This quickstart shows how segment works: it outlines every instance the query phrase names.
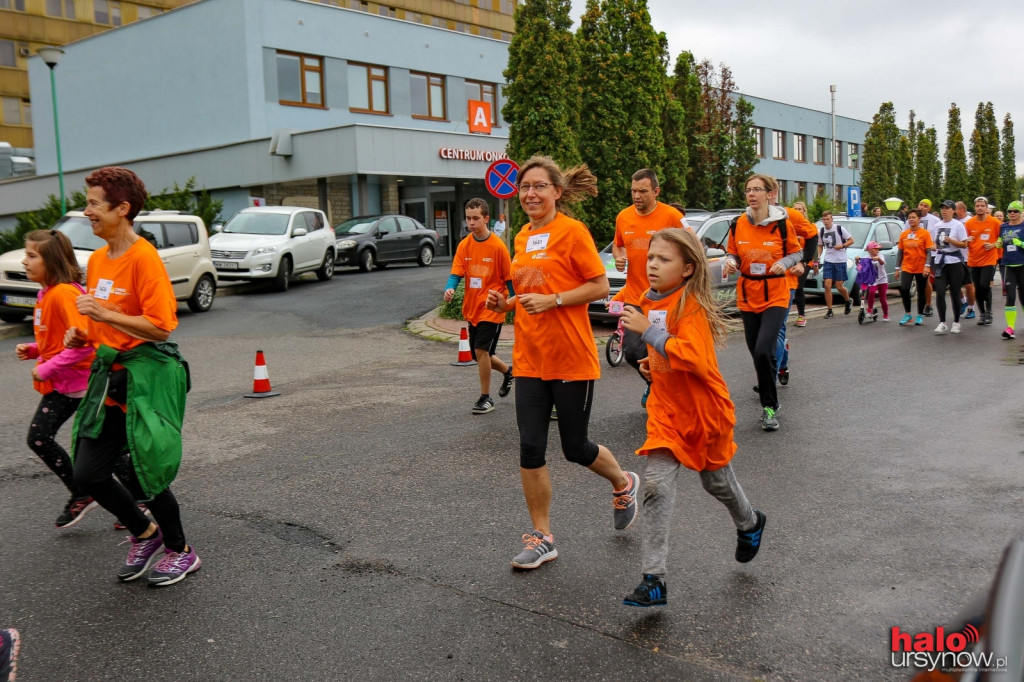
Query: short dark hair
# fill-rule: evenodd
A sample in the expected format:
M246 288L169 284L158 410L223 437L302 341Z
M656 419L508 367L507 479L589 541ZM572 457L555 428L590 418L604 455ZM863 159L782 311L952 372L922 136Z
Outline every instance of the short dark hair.
M650 180L652 190L659 188L659 182L656 173L650 169L645 168L637 171L633 174L631 180L635 182L645 179Z
M822 218L826 216L833 216L833 214L831 210L824 210L821 215L820 217Z
M145 185L134 172L126 168L109 166L98 169L85 178L86 184L90 187L98 187L102 189L107 202L116 207L125 202L129 203L130 208L127 217L132 222L144 206L147 196Z
M32 231L25 236L25 242L34 243L46 269L48 279L47 286L63 283L81 283L83 274L76 257L70 239L64 234L53 229Z
M922 210L917 208L913 208L908 211L907 215L914 214L919 218L923 218L926 212Z
M464 210L473 209L479 209L484 217L490 218L489 205L486 200L476 197L469 199L465 205Z
M686 213L685 208L681 203L676 202L672 202L668 205L677 210L685 217Z

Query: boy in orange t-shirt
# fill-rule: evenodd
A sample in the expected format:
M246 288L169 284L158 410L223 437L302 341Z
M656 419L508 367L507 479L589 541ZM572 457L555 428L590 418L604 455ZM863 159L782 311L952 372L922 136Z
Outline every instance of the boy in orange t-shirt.
M444 293L444 301L451 301L462 277L467 277L463 300L462 313L468 324L469 343L477 359L481 394L471 410L473 414L484 414L494 410L494 400L489 396L491 370L502 372L503 378L498 397L508 396L513 380L512 367L497 357L495 353L505 315L486 309L487 291L507 287L510 296L514 295L510 276L511 262L508 250L500 238L489 230L489 206L484 199L474 198L468 201L465 208L465 217L469 233L458 245Z

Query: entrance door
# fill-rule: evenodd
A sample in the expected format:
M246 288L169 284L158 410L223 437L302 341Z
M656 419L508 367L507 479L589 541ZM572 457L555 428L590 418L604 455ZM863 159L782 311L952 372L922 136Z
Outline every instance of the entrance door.
M429 226L427 220L426 212L427 208L427 203L426 199L417 199L413 200L405 200L401 202L401 213L416 220L425 226Z
M441 251L443 255L453 255L460 237L461 217L455 212L456 204L452 201L434 199L433 206L432 224L428 226L437 231L442 241Z

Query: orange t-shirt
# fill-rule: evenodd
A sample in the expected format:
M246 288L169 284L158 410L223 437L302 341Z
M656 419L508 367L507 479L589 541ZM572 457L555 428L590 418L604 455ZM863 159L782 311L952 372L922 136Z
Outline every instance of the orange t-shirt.
M172 286L163 263L156 249L147 240L139 238L125 253L115 259L107 258L108 246L101 247L90 256L87 272L87 290L103 308L131 316L143 316L158 328L170 332L177 327L177 304ZM120 350L127 350L140 345L146 341L120 331L106 324L90 321L86 331L90 344L96 347L102 344Z
M989 214L984 221L980 220L975 216L967 220L964 225L969 237L973 237L976 239L969 243L967 265L973 267L994 266L1000 257L1000 250L996 248L988 250L983 249L985 244L994 243L999 237L1001 222Z
M787 214L787 229L795 231L798 239L799 246L801 251L804 249L807 239L817 236L817 228L799 211L790 207L785 207ZM799 277L788 273L787 271L786 277L790 290L796 290L799 285Z
M586 303L572 306L563 306L530 316L519 302L518 296L527 293L556 294L572 290L592 279L605 275L605 268L589 232L583 223L558 212L552 222L537 230L526 224L515 238L515 256L512 261L512 278L517 297L513 362L515 376L553 380L577 381L599 379L600 373L597 349L589 319Z
M901 264L901 272L913 274L922 274L925 266L927 250L935 248L930 232L924 227L920 227L916 230L906 229L901 233L897 247L904 252Z
M733 440L735 409L726 384L719 370L713 339L706 313L693 297L687 297L682 315L677 321L673 318L685 286L662 300L653 301L645 297L640 306L652 323L662 323L671 336L665 344L666 357L648 345L649 366L652 378L651 390L647 403L647 438L636 454L644 456L661 447L670 450L679 462L688 468L697 471L720 469L730 462L737 448Z
M616 298L628 304L639 305L644 293L650 286L646 272L647 257L651 236L662 229L685 226L682 215L677 209L657 201L654 211L646 215L639 215L634 204L622 210L617 216L614 243L617 247L625 247L627 260L626 281Z
M466 278L462 310L464 319L475 326L482 321L497 323L504 323L505 314L488 310L485 306L489 289L507 291L506 283L510 278L511 261L508 250L499 237L491 233L486 240L477 241L472 234L463 239L458 246L452 263L451 274Z
M87 328L89 319L77 311L76 300L82 293L78 286L68 283L61 283L45 289L37 301L34 312L34 333L39 356L38 363L42 363L65 351L64 340L65 333L69 327ZM88 373L93 359L91 354L66 369ZM49 393L54 389L51 381L34 381L34 388L43 395Z
M738 256L740 260L740 276L737 283L737 307L742 311L759 313L771 307L788 308L790 300L790 287L786 276L770 276L769 268L788 254L800 253L801 249L796 232L788 219L785 254L781 237L775 223L760 226L752 224L745 213L738 216L735 232L730 231L727 246L727 252ZM753 279L744 275L759 277L769 276L764 279Z

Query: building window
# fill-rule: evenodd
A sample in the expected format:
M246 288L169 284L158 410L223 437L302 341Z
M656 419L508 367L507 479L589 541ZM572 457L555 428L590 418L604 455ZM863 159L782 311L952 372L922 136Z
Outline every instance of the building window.
M291 53L277 52L277 68L279 104L324 108L323 58L319 57Z
M17 66L16 57L15 45L13 41L0 39L0 66L9 67L13 67Z
M773 131L773 158L781 160L787 159L786 158L785 131Z
M46 4L45 11L48 16L56 17L60 17L68 19L75 19L75 9L74 0L46 0Z
M113 26L121 26L121 2L118 0L95 0L94 9L94 19L95 23Z
M842 141L834 141L833 156L833 162L836 167L843 167L842 158Z
M471 100L484 101L490 103L491 109L491 122L492 126L497 126L497 114L496 85L492 83L488 83L466 80L465 83L467 101ZM468 116L468 102L467 104L467 118Z
M423 23L423 17L422 13L416 12L406 12L406 20L417 23Z
M806 163L806 135L802 134L794 134L794 161L802 163Z
M349 103L351 111L366 113L388 114L390 112L388 93L388 72L386 67L353 63L349 63L348 68Z
M765 155L764 127L755 127L752 129L755 139L756 151L756 155L762 159Z
M825 142L824 138L818 137L814 137L814 164L824 164L825 162L824 156Z
M25 0L0 0L0 9L11 9L19 11L25 11Z
M514 14L515 6L515 0L500 0L500 9L499 11L503 14Z
M378 15L394 18L398 17L396 8L380 5L378 8Z
M797 197L806 200L808 199L807 188L807 182L796 182Z
M848 148L849 168L859 169L859 164L858 145L853 143L848 144Z
M841 205L845 203L843 193L843 186L836 183L835 190L834 203Z
M158 8L141 5L139 5L137 9L137 17L139 20L146 19L161 13L163 10Z
M819 198L825 195L826 184L822 183L817 183L815 193L815 198Z
M410 72L412 116L416 118L422 118L434 120L447 120L445 102L445 80L443 76L430 74Z
M787 180L777 180L779 186L778 195L778 201L780 204L784 204L788 202L787 184Z

